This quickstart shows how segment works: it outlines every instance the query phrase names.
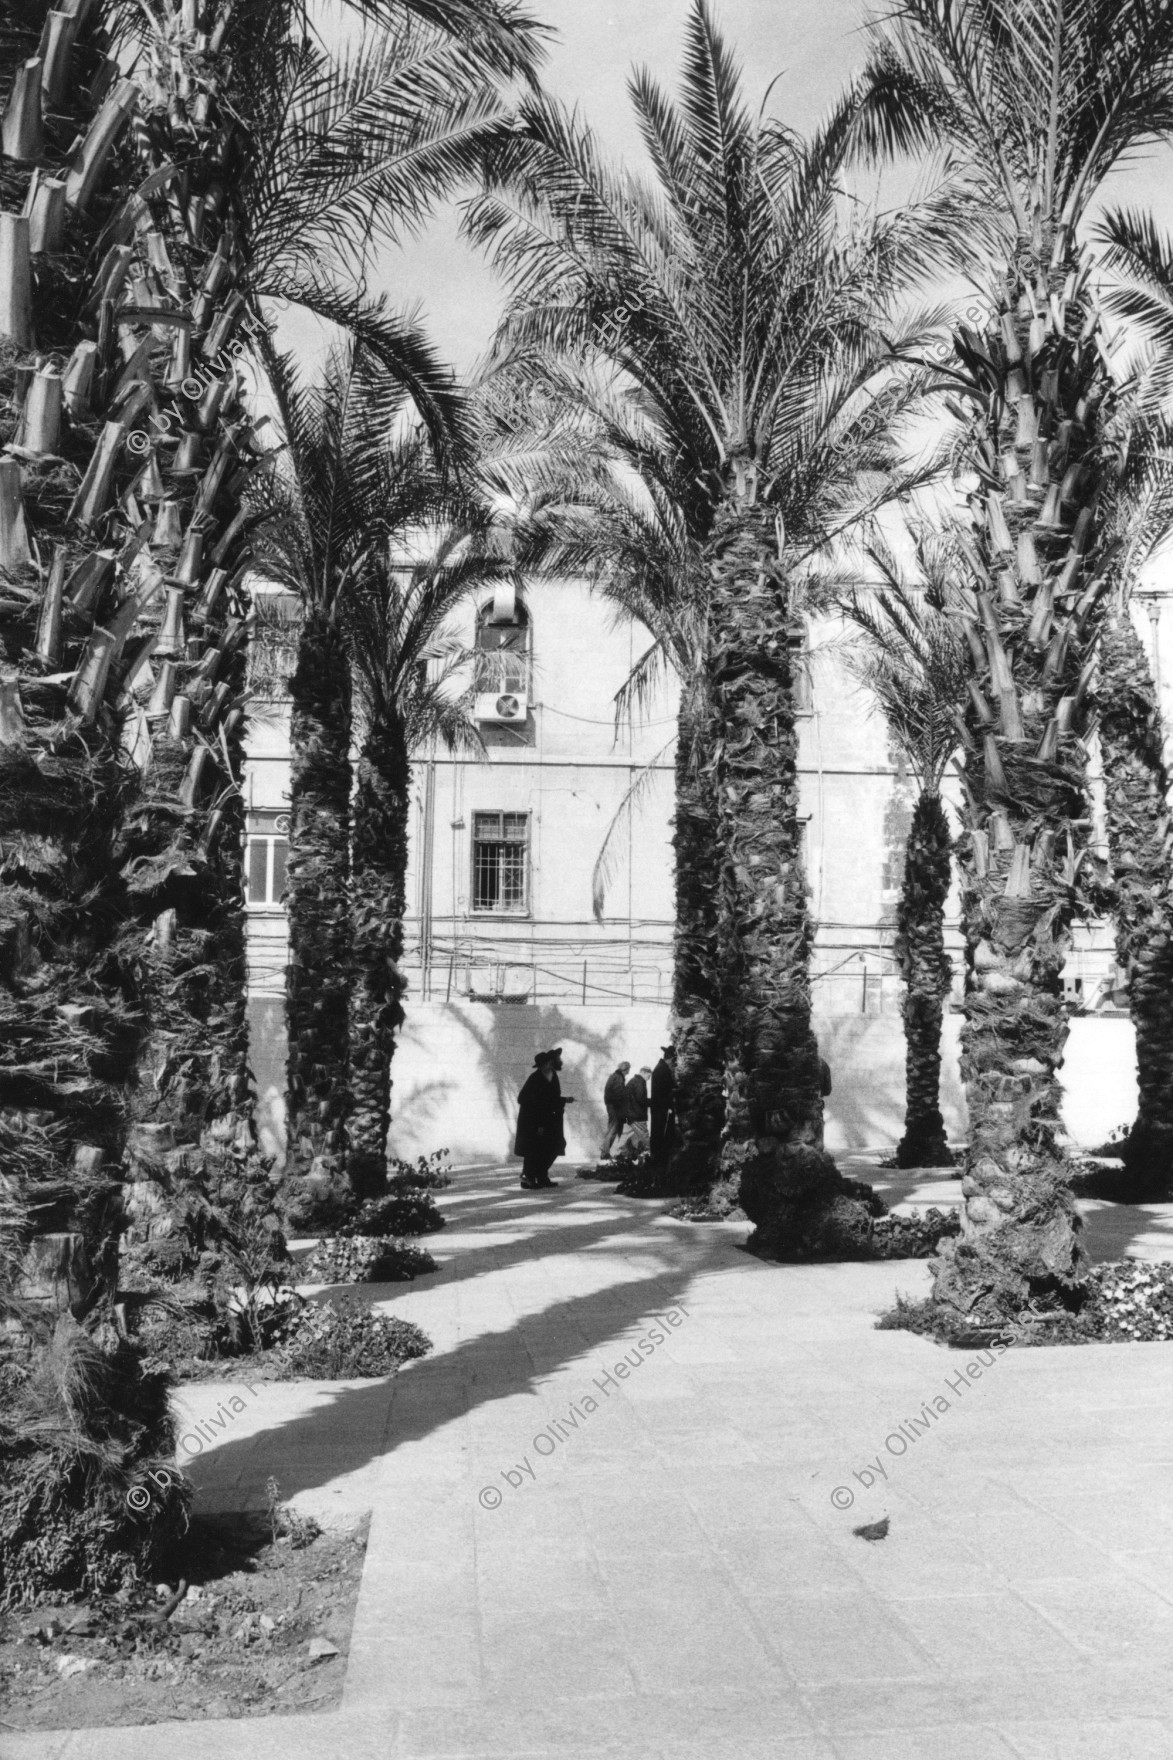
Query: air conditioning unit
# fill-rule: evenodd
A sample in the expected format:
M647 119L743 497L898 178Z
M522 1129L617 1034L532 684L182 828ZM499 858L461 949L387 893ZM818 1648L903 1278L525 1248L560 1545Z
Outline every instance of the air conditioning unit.
M489 692L476 695L474 706L474 718L478 723L493 724L522 724L526 720L528 706L526 696L510 692L497 693Z

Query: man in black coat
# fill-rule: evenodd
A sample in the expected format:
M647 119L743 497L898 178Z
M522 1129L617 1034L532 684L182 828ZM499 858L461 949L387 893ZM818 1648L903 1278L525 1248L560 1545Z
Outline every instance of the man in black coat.
M675 1087L675 1052L672 1045L662 1047L662 1055L652 1072L650 1088L650 1154L653 1162L660 1162L665 1158L671 1143L670 1121L672 1116Z
M631 1067L629 1062L625 1061L620 1063L608 1079L604 1088L603 1097L606 1110L607 1126L600 1153L600 1159L605 1160L609 1159L616 1142L622 1135L626 1124L626 1081Z
M565 1106L572 1101L561 1096L558 1072L561 1067L561 1048L539 1053L534 1060L534 1069L521 1089L515 1151L522 1159L521 1188L529 1190L555 1186L548 1171L555 1159L566 1150L563 1117Z

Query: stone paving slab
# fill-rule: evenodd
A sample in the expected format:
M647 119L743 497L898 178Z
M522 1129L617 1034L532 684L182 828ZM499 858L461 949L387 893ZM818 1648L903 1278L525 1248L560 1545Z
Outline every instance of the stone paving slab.
M328 1522L374 1513L341 1710L325 1715L5 1737L4 1760L203 1760L333 1760L337 1753L401 1760L889 1760L1150 1760L1173 1753L1173 1416L1168 1345L960 1354L873 1325L897 1290L920 1295L929 1277L924 1264L767 1267L743 1253L744 1223L694 1228L586 1181L523 1197L510 1170L475 1170L442 1196L450 1227L429 1242L442 1267L413 1285L368 1288L363 1298L423 1325L437 1348L391 1382L258 1385L233 1408L225 1385L184 1388L183 1421L203 1443L188 1464L205 1508L261 1502L270 1473L297 1506ZM889 1537L869 1545L851 1528L887 1515ZM919 1180L910 1203L940 1202L941 1180ZM1140 1225L1116 1216L1103 1238Z

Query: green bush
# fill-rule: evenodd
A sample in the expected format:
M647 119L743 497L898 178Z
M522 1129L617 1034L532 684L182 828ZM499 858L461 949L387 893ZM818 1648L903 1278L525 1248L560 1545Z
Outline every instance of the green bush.
M389 1158L388 1163L388 1184L392 1187L415 1187L422 1190L435 1190L447 1188L453 1183L448 1169L449 1151L439 1150L426 1157L420 1156L414 1164L398 1158Z
M175 1429L169 1406L170 1374L145 1368L141 1349L125 1341L102 1345L66 1315L26 1366L7 1363L0 1425L0 1607L74 1593L110 1593L155 1575L166 1552L186 1527L191 1488L173 1464Z
M353 1304L326 1302L319 1304L305 1304L284 1323L277 1347L285 1378L345 1379L354 1377L379 1378L396 1372L403 1362L422 1357L431 1349L431 1342L418 1326L394 1316L384 1315Z
M343 1222L334 1233L341 1237L386 1238L435 1232L445 1227L445 1221L429 1191L405 1185L365 1202L351 1220Z
M407 1281L436 1270L436 1262L430 1253L401 1240L356 1235L323 1240L299 1268L299 1282L344 1283Z

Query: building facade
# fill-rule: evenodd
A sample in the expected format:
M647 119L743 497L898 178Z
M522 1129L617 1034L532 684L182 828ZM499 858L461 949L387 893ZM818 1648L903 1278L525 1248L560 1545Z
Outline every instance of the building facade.
M593 1155L603 1130L602 1083L619 1060L651 1066L669 1035L672 968L674 687L667 683L644 719L616 718L614 698L652 638L580 582L490 593L468 607L459 635L476 654L471 685L484 756L421 751L414 764L406 962L408 1021L394 1064L392 1150L403 1157L447 1147L457 1160L499 1160L509 1152L517 1092L539 1048L562 1044L570 1156ZM813 971L814 1021L835 1082L828 1109L828 1144L834 1153L893 1143L902 1129L904 1057L892 936L916 784L844 661L849 632L835 617L812 622L803 669L800 757L806 862L817 934ZM283 994L287 941L281 898L287 845L289 777L287 706L278 694L254 718L247 775L249 822L250 1014L263 1146L279 1157L283 1150ZM1087 1142L1128 1121L1132 1104L1131 1028L1114 1002L1109 932L1101 925L1083 931L1067 977L1071 995L1089 1011L1075 1022L1068 1059L1069 1127ZM955 1013L947 1019L942 1105L952 1132L964 1130ZM960 991L961 947L954 907L947 929Z

